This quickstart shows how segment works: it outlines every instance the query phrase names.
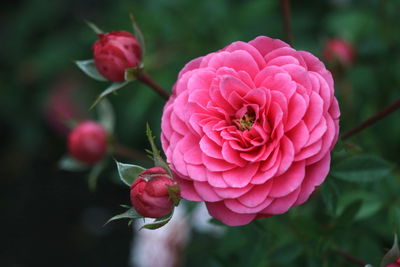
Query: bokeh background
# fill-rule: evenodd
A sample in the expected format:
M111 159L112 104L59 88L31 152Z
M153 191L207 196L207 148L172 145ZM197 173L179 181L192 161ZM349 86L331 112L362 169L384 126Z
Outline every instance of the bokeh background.
M260 35L284 39L279 1L267 0L204 0L200 1L164 0L17 0L2 2L0 12L0 227L0 266L127 266L132 232L125 222L117 222L103 227L104 221L121 211L119 204L129 204L128 190L115 181L116 169L112 164L100 175L96 192L90 192L87 185L87 172L67 172L58 169L58 162L66 152L66 128L59 124L59 114L66 114L80 118L96 118L96 113L87 109L95 98L108 85L88 78L74 66L73 61L91 58L91 47L97 36L86 26L84 19L92 21L105 31L120 30L132 31L128 13L134 14L145 36L147 47L145 62L147 71L164 87L170 90L180 69L191 59L219 49L236 40L248 41ZM345 145L350 153L368 153L381 157L395 166L390 175L376 182L356 184L334 179L322 189L326 199L317 193L309 203L286 214L263 220L261 224L229 229L221 236L194 233L182 260L183 266L351 266L334 248L340 248L376 266L387 249L391 246L394 232L399 230L400 207L399 188L400 116L397 112L350 139ZM356 62L336 76L336 93L341 103L342 113L341 128L344 132L393 102L400 97L400 31L397 23L400 13L400 0L334 0L314 1L292 1L293 46L297 49L307 50L320 57L325 41L334 37L343 38L353 45L356 52ZM163 100L142 84L133 83L109 97L116 114L116 137L120 143L138 151L147 147L145 136L145 123L149 122L155 134L159 135ZM342 212L327 212L328 208L345 210L351 194L362 200L362 205L368 212L360 215L357 210ZM137 160L147 164L139 155Z

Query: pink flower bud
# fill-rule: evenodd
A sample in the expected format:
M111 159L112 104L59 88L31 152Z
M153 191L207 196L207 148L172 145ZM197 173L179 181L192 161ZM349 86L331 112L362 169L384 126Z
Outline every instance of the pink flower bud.
M106 152L107 146L106 140L107 138L107 133L103 127L99 124L93 121L86 121L81 123L75 128L71 132L68 137L68 149L71 156L76 159L82 162L89 164L93 164L97 162L102 159Z
M154 167L144 171L139 174L137 179L132 183L131 187L130 196L132 205L141 216L153 218L159 218L168 215L172 210L174 206L173 202L168 193L167 186L173 186L175 183L164 169L160 167Z
M124 77L125 69L130 68L138 67L142 58L140 43L136 40L135 36L128 32L124 31L114 31L106 34L99 34L99 39L93 44L94 60L97 70L106 78L111 81L119 82L124 81Z
M342 39L336 38L335 39L331 39L326 42L323 52L323 59L327 62L333 64L337 63L343 66L349 66L354 63L355 57L354 49L353 48L349 43Z

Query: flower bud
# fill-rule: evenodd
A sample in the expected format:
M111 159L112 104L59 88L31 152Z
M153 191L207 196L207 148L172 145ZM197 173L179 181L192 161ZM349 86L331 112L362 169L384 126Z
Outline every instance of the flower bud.
M124 81L124 77L125 69L130 68L138 67L142 58L140 43L136 40L135 36L128 32L124 31L114 31L106 34L99 34L99 39L93 44L94 60L97 69L107 80L118 82Z
M81 123L75 128L71 131L68 137L68 149L71 156L76 159L82 162L89 164L93 164L97 162L102 159L106 152L107 146L106 140L107 138L107 133L105 129L99 124L93 121L86 121Z
M130 196L132 205L140 215L145 216L143 217L158 218L163 217L169 214L172 210L174 206L173 200L170 198L167 187L177 185L175 183L164 169L160 167L154 167L144 171L139 174L137 179L132 183L131 187Z
M355 59L355 55L353 47L347 42L343 39L335 38L336 39L331 39L327 41L323 50L323 57L324 61L325 61L332 64L339 64L342 66L349 66L353 64Z

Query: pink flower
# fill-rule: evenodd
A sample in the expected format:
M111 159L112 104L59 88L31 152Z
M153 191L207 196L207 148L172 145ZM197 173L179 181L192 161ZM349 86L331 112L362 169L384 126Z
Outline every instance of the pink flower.
M331 74L320 60L308 52L295 50L280 40L261 36L249 42L234 42L221 50L193 60L183 68L173 89L173 94L163 109L161 144L181 189L182 197L192 201L205 201L209 212L212 216L228 225L234 226L247 224L253 220L286 212L291 207L304 203L317 186L323 182L328 173L330 164L330 152L338 138L339 108L333 93L333 82Z
M124 81L124 77L125 69L129 68L138 67L142 58L140 45L136 39L135 36L128 32L124 31L116 31L104 34L99 34L99 38L93 46L94 59L97 70L106 78L111 81L119 82Z
M173 202L169 196L167 186L173 186L175 183L164 169L160 167L154 167L144 171L139 174L137 179L132 183L131 187L130 196L132 205L139 214L146 217L155 218L163 217L169 214L172 210L174 206Z
M87 164L94 164L101 160L105 154L107 149L107 133L105 129L98 123L93 121L86 121L81 123L75 128L71 131L68 137L68 149L71 156L79 161L83 162Z
M335 38L336 39L331 39L327 41L324 47L323 54L323 60L332 64L339 64L342 66L349 66L353 64L355 59L355 55L353 47L347 42L343 39Z

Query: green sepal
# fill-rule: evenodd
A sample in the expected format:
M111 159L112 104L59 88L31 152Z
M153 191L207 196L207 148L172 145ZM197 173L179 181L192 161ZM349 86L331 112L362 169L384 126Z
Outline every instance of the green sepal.
M166 170L171 177L172 177L172 173L168 165L161 156L160 153L160 152L155 144L154 140L155 138L152 134L152 132L147 122L146 127L146 135L150 144L151 148L151 155L150 155L154 162L155 166L159 166Z
M89 27L90 28L97 34L102 34L104 33L97 25L90 21L86 20L85 21L85 22Z
M396 234L394 236L394 242L392 247L384 256L380 264L380 267L383 267L390 264L390 263L394 263L400 256L400 252L398 244L398 238Z
M89 166L83 163L78 161L71 157L67 155L65 156L59 160L58 165L59 168L63 170L74 172L83 171L88 169L89 167Z
M88 59L90 60L85 60L75 61L75 64L88 76L96 80L104 82L108 80L102 76L98 71L96 67L93 59Z
M108 134L112 134L114 130L115 120L115 116L113 108L110 102L106 99L105 99L97 106L98 120L103 127L104 127Z
M178 184L176 184L171 186L167 185L166 184L167 188L168 194L171 199L176 207L177 205L178 207L181 198L180 195L180 188Z
M125 81L132 81L137 79L138 75L140 75L143 71L143 67L137 67L135 68L129 68L125 69L124 76Z
M96 99L90 108L91 109L97 105L103 98L112 93L127 85L129 82L130 81L126 81L124 82L115 82L113 83L100 94Z
M145 54L146 48L144 37L144 36L132 13L131 13L129 14L133 29L133 32L135 37L138 41L141 47L142 57L143 60Z
M155 220L151 223L143 225L139 230L146 229L154 230L160 228L165 225L171 220L173 215L173 210L170 214L164 217L159 218Z
M89 174L88 179L88 184L89 190L93 192L96 188L97 186L98 178L102 171L105 169L106 165L106 161L104 160L94 165Z
M141 172L145 170L143 167L136 165L121 163L117 161L115 161L117 165L119 176L122 182L128 186L132 186L131 185Z
M130 219L129 225L133 219L145 218L142 215L138 214L134 208L132 207L128 209L128 210L121 214L114 216L107 221L104 225L106 225L112 221L118 220L121 219Z

